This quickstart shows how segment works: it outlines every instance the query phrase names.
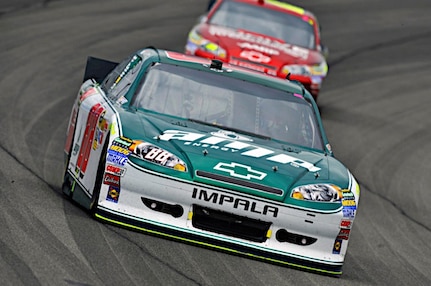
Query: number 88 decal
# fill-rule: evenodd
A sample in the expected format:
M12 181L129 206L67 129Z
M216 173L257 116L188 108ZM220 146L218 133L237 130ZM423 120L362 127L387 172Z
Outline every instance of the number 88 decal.
M180 170L185 171L186 167L183 161L171 153L156 146L146 142L140 141L134 141L134 148L132 147L130 148L134 155L142 159L165 167L177 169L177 167L181 166Z

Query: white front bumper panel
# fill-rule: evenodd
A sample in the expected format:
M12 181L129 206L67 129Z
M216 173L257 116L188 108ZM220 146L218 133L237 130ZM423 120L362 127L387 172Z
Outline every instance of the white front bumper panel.
M106 179L102 187L98 204L98 209L125 219L132 225L136 223L143 223L196 238L202 241L215 240L223 244L235 245L255 251L261 252L328 265L341 266L344 260L348 242L348 237L340 238L340 223L343 218L342 210L335 213L321 213L305 210L277 202L273 202L262 198L242 194L238 192L190 182L166 176L137 167L128 163L126 172L120 177L120 181ZM260 238L255 239L252 233L250 238L239 235L242 231L238 228L244 228L245 233L251 229L246 226L250 224L253 231L257 225L257 232L265 232L255 235ZM211 219L207 225L204 221L206 214ZM195 218L199 212L199 221ZM232 225L232 234L228 229ZM288 239L283 239L288 234Z

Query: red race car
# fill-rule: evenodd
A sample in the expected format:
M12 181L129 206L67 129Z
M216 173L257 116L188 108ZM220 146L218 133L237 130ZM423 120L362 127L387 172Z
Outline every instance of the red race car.
M210 2L208 13L201 17L199 23L193 27L188 36L188 40L185 49L185 53L207 58L219 60L262 72L271 75L298 81L306 87L317 101L318 96L322 83L328 72L328 67L326 59L328 51L321 43L319 24L315 16L310 12L300 7L279 1L271 0L218 0Z

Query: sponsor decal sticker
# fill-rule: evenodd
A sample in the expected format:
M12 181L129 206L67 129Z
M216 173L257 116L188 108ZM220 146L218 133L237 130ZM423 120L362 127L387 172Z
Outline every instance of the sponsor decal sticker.
M354 198L354 197L353 193L349 192L342 192L342 197L348 199L352 198L353 200Z
M356 211L356 207L344 207L342 211L343 211L343 216L344 218L348 218L353 219L355 216Z
M268 63L271 61L271 57L265 55L259 52L255 51L251 51L243 50L240 54L239 56L248 60L249 61L259 63Z
M125 166L128 160L128 157L125 155L121 153L116 152L112 150L108 150L107 158L107 162L110 162L117 165L121 166Z
M108 129L108 124L105 118L104 118L106 111L103 111L103 112L100 117L98 123L96 127L95 133L93 141L93 147L92 145L93 150L97 150L99 147L103 142L104 135Z
M342 244L342 240L340 239L336 239L334 243L333 250L333 254L340 254L340 252Z
M110 150L114 151L118 153L120 153L126 156L128 156L130 154L130 150L127 149L121 146L116 145L112 145L110 148Z
M307 49L296 46L276 40L273 40L268 37L256 35L242 31L230 29L220 27L210 26L209 33L214 36L223 37L227 37L233 39L242 41L247 42L261 46L263 46L280 51L291 56L304 59L307 59L309 55L309 51Z
M107 164L105 170L105 172L111 174L119 176L123 176L126 170L125 168L121 168L121 167L110 164Z
M342 227L340 228L345 228L350 229L352 224L352 221L350 220L342 219L341 222L340 226Z
M253 145L248 142L238 141L217 136L212 136L208 137L204 134L174 130L165 130L163 134L155 138L165 141L176 140L183 141L185 146L186 145L203 148L207 148L226 152L235 153L239 152L241 155L256 158L263 158L270 161L282 164L289 164L295 167L300 167L308 169L311 172L316 172L322 169L315 166L311 163L289 155L280 153L278 154L271 150Z
M127 65L121 73L117 78L114 83L110 88L110 90L113 90L124 77L131 71L134 73L136 72L136 69L135 69L142 60L142 58L136 55L134 55L130 62Z
M106 173L105 173L103 181L103 184L110 185L117 187L121 186L120 185L120 177L112 174Z
M350 229L341 229L337 237L337 239L346 240L350 239L349 238L350 233Z
M342 201L342 205L346 207L354 207L356 206L356 202L355 202L354 198L343 198Z
M121 188L110 185L108 190L108 194L107 195L106 200L109 201L116 203L118 203L120 193L120 189Z
M114 139L113 144L114 145L118 146L122 146L122 147L126 148L130 147L133 143L133 140L129 139L130 138L122 137L122 136Z
M243 49L248 49L258 51L266 54L273 55L278 55L281 53L277 50L273 49L263 46L246 42L241 42L237 44L237 45Z

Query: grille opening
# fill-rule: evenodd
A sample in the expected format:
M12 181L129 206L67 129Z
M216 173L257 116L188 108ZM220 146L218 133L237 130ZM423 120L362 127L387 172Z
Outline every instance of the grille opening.
M192 225L197 228L230 236L248 240L255 242L263 242L267 240L267 233L271 224L270 222L266 222L237 215L196 205L193 205L193 210Z

